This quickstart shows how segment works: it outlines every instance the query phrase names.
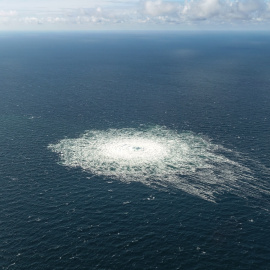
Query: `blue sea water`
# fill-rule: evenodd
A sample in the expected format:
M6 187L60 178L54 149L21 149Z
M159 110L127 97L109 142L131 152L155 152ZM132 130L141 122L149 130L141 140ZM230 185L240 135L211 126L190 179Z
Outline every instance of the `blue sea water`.
M108 33L0 33L0 269L199 269L270 269L270 75L270 34L265 32L255 33L187 33Z

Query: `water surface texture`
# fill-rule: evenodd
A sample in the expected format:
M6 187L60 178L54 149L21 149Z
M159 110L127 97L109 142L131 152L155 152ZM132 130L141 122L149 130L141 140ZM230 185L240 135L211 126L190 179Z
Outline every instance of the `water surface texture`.
M0 234L0 269L107 269L270 269L270 46L270 35L264 32L258 33L93 33L0 33Z

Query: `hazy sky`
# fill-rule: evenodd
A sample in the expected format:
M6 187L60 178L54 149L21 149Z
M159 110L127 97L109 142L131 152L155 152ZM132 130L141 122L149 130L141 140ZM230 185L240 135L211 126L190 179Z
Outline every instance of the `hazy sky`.
M182 29L242 29L246 30L251 29L270 29L270 0L173 0L169 1L155 0L48 0L0 0L0 30L62 30L125 29L137 30L140 29Z

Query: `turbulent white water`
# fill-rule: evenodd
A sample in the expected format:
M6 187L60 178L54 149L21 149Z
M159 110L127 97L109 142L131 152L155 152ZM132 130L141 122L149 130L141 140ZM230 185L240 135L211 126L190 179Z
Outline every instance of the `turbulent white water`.
M137 129L130 128L124 129L111 129L104 131L93 130L87 131L79 138L69 139L64 139L56 144L49 145L49 149L61 155L61 164L71 167L80 167L94 175L98 175L119 180L125 182L137 181L149 186L167 188L176 188L210 201L215 201L217 195L229 192L242 197L253 196L266 192L264 187L255 181L249 168L237 162L237 154L232 151L221 146L212 143L208 140L192 133L180 133L159 126Z

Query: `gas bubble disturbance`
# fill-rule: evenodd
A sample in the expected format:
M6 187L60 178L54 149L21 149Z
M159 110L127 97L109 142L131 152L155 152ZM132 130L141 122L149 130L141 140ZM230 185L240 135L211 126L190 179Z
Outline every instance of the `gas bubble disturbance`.
M97 130L92 130L86 131L80 138L64 139L57 143L47 146L50 150L59 154L61 164L70 167L80 167L92 174L122 181L128 183L135 181L156 188L168 189L175 188L209 201L215 202L218 195L226 193L231 193L241 197L259 197L264 194L269 194L269 188L266 184L256 181L251 170L246 166L239 162L239 154L220 145L214 144L208 139L190 132L177 133L176 131L159 126L152 127L112 129L103 131Z

